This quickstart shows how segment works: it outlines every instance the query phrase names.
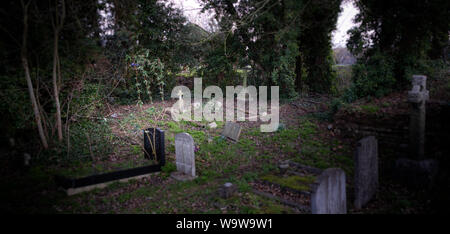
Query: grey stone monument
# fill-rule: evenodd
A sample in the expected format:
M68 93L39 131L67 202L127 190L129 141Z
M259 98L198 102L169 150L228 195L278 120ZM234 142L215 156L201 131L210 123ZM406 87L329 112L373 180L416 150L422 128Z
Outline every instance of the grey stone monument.
M237 142L239 138L241 132L241 128L239 124L238 123L230 122L226 122L224 128L224 129L221 135L227 137L227 138Z
M346 199L346 184L345 173L342 169L336 168L329 168L322 173L317 180L317 184L314 186L313 191L311 197L311 210L313 214L344 214L347 212Z
M355 191L355 198L354 205L356 209L360 209L368 202L369 202L376 193L379 184L378 177L378 143L377 139L373 136L369 136L362 139L358 142L357 147L355 151L355 177L354 181Z
M430 189L432 188L439 169L439 164L437 160L433 159L425 159L425 134L426 112L426 101L429 100L429 92L426 88L426 81L427 77L422 75L413 75L412 82L412 90L408 92L408 100L411 104L412 108L410 116L409 137L409 152L412 159L402 158L398 159L395 164L395 170L397 179L401 182L409 187L424 189Z
M417 159L424 159L425 133L425 120L426 112L425 105L427 100L429 100L429 92L426 88L426 81L427 77L422 75L413 75L412 80L412 90L408 91L408 102L410 102L412 106L410 117L409 135L410 143L409 141L410 147L409 145L411 156Z
M176 162L177 172L172 173L171 177L181 181L191 180L196 177L195 165L194 142L193 138L187 133L180 133L175 136L175 140Z

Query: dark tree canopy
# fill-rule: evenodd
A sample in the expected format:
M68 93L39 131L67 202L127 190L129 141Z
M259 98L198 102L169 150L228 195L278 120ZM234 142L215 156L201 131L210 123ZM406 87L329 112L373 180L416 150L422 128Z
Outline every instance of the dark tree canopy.
M448 46L450 26L450 2L443 0L428 1L410 0L389 1L385 0L357 0L355 3L360 12L357 16L355 22L360 25L349 30L350 36L347 46L351 52L361 58L360 64L369 64L372 57L382 58L382 60L392 65L392 76L395 81L386 87L394 85L404 85L413 72L426 72L426 60L439 59L444 57L444 48Z
M331 32L335 29L337 19L340 9L341 0L299 1L284 0L280 1L263 0L259 1L238 1L216 0L214 1L204 1L206 9L213 9L216 14L216 19L225 38L224 44L228 46L226 56L233 62L244 65L252 65L257 71L259 82L271 85L276 84L286 91L283 95L290 96L295 95L296 84L299 92L302 86L308 86L313 92L326 92L330 90L333 76L331 67L332 63L331 50Z

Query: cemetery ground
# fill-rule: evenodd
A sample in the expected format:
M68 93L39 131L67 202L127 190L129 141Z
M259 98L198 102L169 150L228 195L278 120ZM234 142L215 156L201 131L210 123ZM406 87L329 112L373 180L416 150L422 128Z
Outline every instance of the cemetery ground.
M385 98L351 104L344 107L332 118L331 98L325 96L305 97L280 103L280 128L274 133L260 133L259 128L260 122L241 122L242 132L238 143L223 139L220 135L225 123L217 122L217 128L210 128L207 121L197 122L174 122L165 108L172 106L174 101L157 102L140 107L135 105L121 105L109 106L104 118L92 119L89 126L85 126L86 136L81 144L86 144L88 152L81 152L86 158L63 161L64 157L72 153L65 150L51 152L60 163L35 163L28 169L18 169L6 161L2 161L1 194L1 210L14 213L303 213L299 209L279 200L269 199L254 190L261 191L281 197L286 201L301 202L297 195L259 182L263 180L300 190L298 181L305 178L293 176L279 177L279 163L286 160L321 169L336 167L343 169L346 175L348 213L430 213L430 197L424 192L410 189L391 180L389 173L385 173L386 163L396 153L388 148L380 147L380 186L374 199L361 210L353 210L353 152L358 138L350 134L344 134L345 124L338 121L347 118L369 119L390 116L405 109L406 93L395 93ZM152 163L143 159L142 138L142 129L155 126L165 131L166 144L166 164L160 173L155 173L148 177L123 183L115 182L105 188L68 196L56 186L53 175L62 174L77 177L127 168L131 168ZM171 178L170 173L176 170L174 136L182 132L188 132L194 139L197 177L194 181L180 182ZM226 200L218 195L218 188L227 181L237 185L237 193ZM79 153L75 147L72 152Z

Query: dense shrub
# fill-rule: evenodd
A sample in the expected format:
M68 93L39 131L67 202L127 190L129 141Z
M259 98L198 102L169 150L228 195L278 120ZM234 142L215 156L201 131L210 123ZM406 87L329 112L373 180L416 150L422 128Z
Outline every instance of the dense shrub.
M352 65L335 65L334 64L333 69L335 71L336 77L332 85L332 90L336 91L335 92L334 95L340 95L344 94L346 90L350 88L352 84Z
M33 159L38 162L50 164L65 165L76 163L103 160L109 156L114 150L114 145L113 141L117 141L116 136L113 135L106 119L93 120L91 119L79 119L78 121L72 122L69 126L69 139L63 144L56 145L48 150L43 152Z
M275 67L271 74L271 78L274 85L278 85L280 88L280 98L291 98L296 97L297 93L295 89L295 80L296 76L295 71L295 60L298 53L298 46L294 43L287 43L287 48L283 51L283 55L275 62Z
M354 84L353 88L356 96L359 97L364 97L371 96L380 97L385 95L391 92L396 82L394 75L393 68L394 68L392 59L380 53L376 53L364 61L360 60L358 63L353 66L353 80Z
M1 98L0 107L0 112L2 113L0 118L1 122L1 129L4 135L14 135L16 130L25 128L30 127L35 123L33 113L30 107L31 106L26 84L24 79L22 77L6 76L0 76L0 100Z
M73 115L73 119L76 119L80 117L95 117L100 114L104 106L105 101L105 86L100 84L91 83L87 83L82 85L81 89L75 91L72 101L70 115Z
M233 64L236 64L236 59L231 56L227 56L227 47L223 46L224 44L224 39L219 37L215 37L214 40L218 45L210 50L205 57L204 65L199 68L197 75L203 78L203 86L216 85L222 88L228 85L235 85L242 84L241 78L238 72L234 68Z

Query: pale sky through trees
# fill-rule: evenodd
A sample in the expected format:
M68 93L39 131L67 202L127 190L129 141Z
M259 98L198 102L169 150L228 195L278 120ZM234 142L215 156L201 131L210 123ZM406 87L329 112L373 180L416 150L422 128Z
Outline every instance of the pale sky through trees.
M354 16L359 12L354 6L351 1L347 1L342 7L343 9L339 16L337 24L337 29L333 33L333 37L332 41L333 43L333 47L345 47L346 42L348 38L347 31L354 26L353 20ZM191 22L199 25L209 31L209 27L208 22L212 16L210 14L206 13L201 14L200 12L202 7L198 0L171 0L174 4L178 8L182 9L185 15Z

